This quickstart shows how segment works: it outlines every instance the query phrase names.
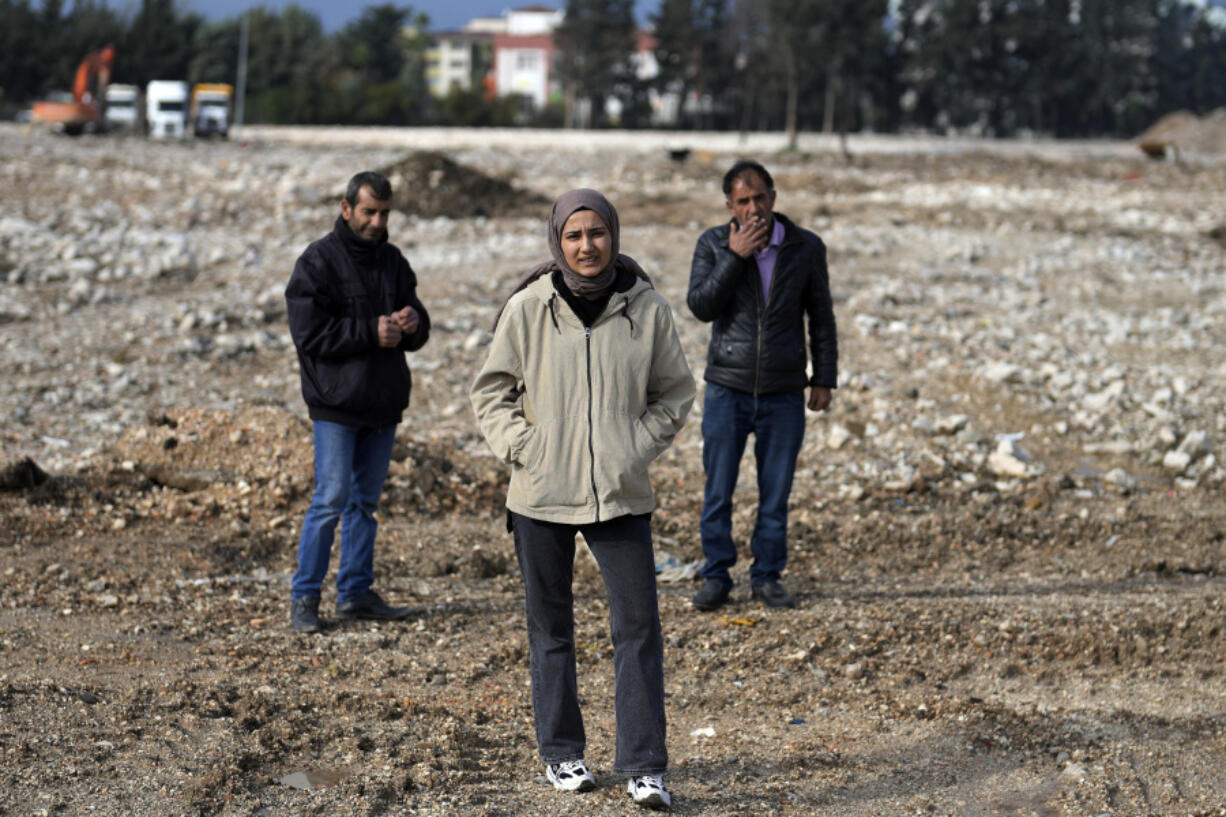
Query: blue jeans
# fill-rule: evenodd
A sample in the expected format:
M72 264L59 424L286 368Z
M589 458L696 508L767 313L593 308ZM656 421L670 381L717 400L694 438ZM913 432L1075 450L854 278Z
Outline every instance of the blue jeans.
M805 400L803 392L757 395L710 383L706 384L702 420L704 470L706 477L700 532L705 561L702 576L732 586L729 570L737 561L737 549L732 537L732 509L740 462L749 433L754 433L758 481L758 509L750 545L753 561L749 572L752 586L778 580L787 560L787 507L797 460L804 436Z
M516 551L524 581L534 719L540 756L547 765L584 758L585 734L577 690L572 581L576 531L582 533L601 570L608 596L610 633L614 649L616 742L614 774L629 776L664 773L667 763L663 673L663 648L650 524L647 516L626 516L594 524L570 525L539 521L511 514Z
M340 559L337 573L337 602L342 603L362 596L373 585L373 548L378 524L374 517L390 461L396 425L374 429L316 420L314 426L314 493L304 521L298 549L298 567L292 582L292 598L317 597L328 568L336 526L341 523Z

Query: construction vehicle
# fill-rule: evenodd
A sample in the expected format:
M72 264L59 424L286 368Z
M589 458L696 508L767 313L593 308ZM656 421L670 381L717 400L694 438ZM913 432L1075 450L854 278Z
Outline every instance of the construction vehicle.
M234 91L232 85L221 83L198 83L192 88L189 118L194 134L198 137L219 136L225 139L228 135L231 107Z
M141 94L139 86L115 83L108 86L105 93L105 101L104 121L107 131L126 131L135 132L141 129L141 112L140 108Z
M114 48L110 44L102 49L87 55L77 68L71 99L38 101L32 107L30 121L50 126L65 133L75 135L87 131L95 131L105 127L102 108L105 103L105 94L114 61Z
M146 87L146 121L149 137L157 139L182 139L186 134L189 101L188 84L182 81L168 80L151 80Z

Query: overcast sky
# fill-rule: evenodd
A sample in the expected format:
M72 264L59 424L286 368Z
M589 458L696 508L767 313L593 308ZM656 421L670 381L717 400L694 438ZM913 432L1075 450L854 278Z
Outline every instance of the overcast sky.
M429 16L431 30L446 30L459 28L472 17L500 17L506 9L529 5L545 5L561 8L566 0L523 0L511 3L500 0L386 0L425 13ZM181 6L202 14L208 19L220 19L236 16L247 8L259 5L278 10L288 4L287 0L179 0ZM298 5L316 13L327 31L334 31L359 15L365 5L379 4L338 0L297 0ZM636 15L641 23L658 8L660 0L636 0ZM139 8L139 0L111 0L112 7Z

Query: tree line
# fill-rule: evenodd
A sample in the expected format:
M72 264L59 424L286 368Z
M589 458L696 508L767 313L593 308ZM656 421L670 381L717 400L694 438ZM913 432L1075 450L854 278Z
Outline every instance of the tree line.
M1030 133L1067 137L1133 135L1165 113L1183 108L1202 114L1226 105L1226 8L1203 0L662 0L652 19L658 72L650 76L638 62L633 0L565 0L565 20L555 35L562 101L536 112L514 100L485 99L479 82L442 100L430 97L425 79L428 19L408 6L370 5L341 30L328 34L315 14L291 3L277 12L260 6L244 14L249 36L245 116L247 122L296 123L511 125L562 124L577 101L586 101L591 126L647 127L660 123L660 107L678 101L670 127L743 130L904 131L968 132L1002 136ZM182 78L190 82L234 82L240 44L238 19L212 21L178 8L174 0L143 0L133 12L119 13L100 0L0 0L0 106L7 115L52 91L68 87L80 58L109 42L117 48L113 81L142 85L152 79Z

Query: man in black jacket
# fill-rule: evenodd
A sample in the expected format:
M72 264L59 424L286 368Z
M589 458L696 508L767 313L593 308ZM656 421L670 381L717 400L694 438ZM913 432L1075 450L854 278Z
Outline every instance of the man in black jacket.
M713 323L708 352L702 425L706 482L700 530L705 559L704 584L691 602L699 610L714 610L726 603L733 583L729 571L738 559L731 528L732 502L740 461L749 433L754 433L760 503L750 545L753 560L749 575L753 597L770 607L794 607L794 601L778 581L786 563L787 503L804 434L805 388L809 387L808 409L826 410L837 382L837 339L828 281L825 247L820 238L773 211L776 196L771 176L759 162L738 161L724 176L723 187L731 223L708 230L699 238L693 257L687 304L697 319ZM808 318L807 346L812 358L812 375L807 374L805 314Z
M429 336L429 316L416 295L416 276L399 250L387 241L387 224L392 196L391 184L380 174L365 171L350 179L333 232L308 246L297 262L286 290L289 324L299 359L302 391L313 424L315 488L303 525L291 593L291 627L302 632L319 632L320 589L328 567L337 521L342 525L337 582L337 617L399 620L408 614L408 608L388 606L373 590L373 548L377 526L374 516L389 465L396 427L409 401L411 377L404 353L422 348Z

